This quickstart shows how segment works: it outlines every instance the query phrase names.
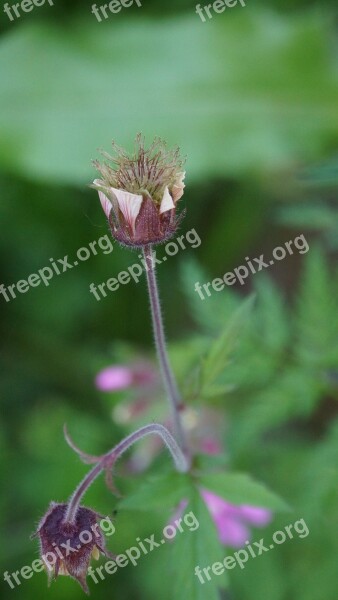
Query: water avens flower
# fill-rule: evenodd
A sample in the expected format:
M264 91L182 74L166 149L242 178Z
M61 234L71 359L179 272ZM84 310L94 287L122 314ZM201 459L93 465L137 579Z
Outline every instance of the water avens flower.
M111 556L105 547L105 540L99 528L99 521L103 518L90 508L79 507L74 522L70 523L64 519L69 505L52 502L40 523L33 537L38 537L40 541L40 548L41 558L45 564L49 581L59 575L69 575L79 582L84 591L88 594L89 590L86 581L87 572L92 558L98 559L101 553L107 556Z
M101 177L94 180L92 187L98 190L100 201L109 223L113 237L123 245L135 247L142 247L163 242L173 236L181 219L176 212L176 206L183 194L185 173L183 169L183 162L180 156L179 149L168 150L164 141L156 138L149 148L145 147L143 138L140 133L136 139L136 146L134 152L129 154L113 142L114 157L102 151L105 162L93 161L94 165Z
M178 471L187 472L189 465L179 446L169 431L162 424L152 423L140 428L122 440L111 450L100 456L96 456L84 453L74 444L65 427L64 431L66 441L85 463L94 465L77 487L67 503L60 504L52 502L40 523L33 537L39 537L40 542L41 558L46 565L49 581L59 575L69 575L78 581L86 593L90 592L86 583L86 577L90 562L92 557L98 558L100 552L108 556L112 556L106 549L103 535L99 530L99 520L103 518L96 511L84 507L80 504L87 490L102 472L106 472L106 482L111 491L117 493L113 483L112 470L117 460L135 443L149 435L155 435L160 438L168 450Z

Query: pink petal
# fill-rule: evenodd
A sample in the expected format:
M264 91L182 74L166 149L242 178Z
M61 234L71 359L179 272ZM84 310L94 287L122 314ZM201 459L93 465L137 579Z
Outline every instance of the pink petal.
M218 531L219 539L222 544L236 548L244 547L246 541L250 540L250 532L248 528L241 521L234 518L228 517L222 517L224 518L219 518L215 521Z
M176 207L173 201L172 197L169 192L168 186L166 186L164 192L160 207L160 214L161 214Z
M243 505L239 508L241 508L242 517L251 525L259 527L263 527L267 525L271 522L272 518L272 512L266 509L260 507L256 507L248 505Z
M135 233L135 222L140 210L143 199L142 195L133 194L126 191L114 188L110 188L117 200L120 209L127 223L130 227L133 233Z
M95 384L98 389L102 391L115 391L127 388L132 384L133 380L133 375L132 371L128 368L123 366L116 365L116 366L109 367L99 372L95 380Z
M237 548L243 546L250 536L250 532L246 525L241 520L241 512L240 507L237 507L227 502L220 497L207 490L202 490L201 494L208 508L217 528L219 537L222 544L228 545Z
M214 494L207 490L201 490L201 494L204 500L207 505L209 510L213 516L218 517L218 515L222 514L227 511L231 504L228 503L219 496Z

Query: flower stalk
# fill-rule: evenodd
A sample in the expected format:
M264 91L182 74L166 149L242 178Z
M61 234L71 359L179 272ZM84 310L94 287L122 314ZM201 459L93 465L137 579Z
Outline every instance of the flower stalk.
M171 406L174 425L177 438L184 454L189 462L190 460L190 454L185 432L182 424L181 413L184 408L177 385L169 360L166 343L160 302L157 283L155 265L152 259L152 246L148 245L143 250L145 260L147 267L146 271L154 336L158 358L167 395Z
M80 483L75 490L69 501L64 521L68 523L74 523L79 506L82 499L87 490L100 474L104 470L111 467L132 445L148 435L159 435L168 449L171 455L177 470L180 472L186 472L189 468L189 463L175 440L169 431L162 425L157 423L153 423L142 427L126 437L107 453L97 458L98 462L89 472Z

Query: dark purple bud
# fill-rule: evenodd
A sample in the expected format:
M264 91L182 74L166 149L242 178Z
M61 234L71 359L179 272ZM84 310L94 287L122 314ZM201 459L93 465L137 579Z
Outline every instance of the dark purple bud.
M69 575L78 581L85 592L89 594L86 577L91 558L99 558L100 553L111 556L105 547L105 540L100 529L99 522L103 517L94 511L84 507L79 507L73 523L65 522L65 515L67 508L67 504L60 504L52 502L47 512L42 519L33 537L39 537L41 558L45 564L49 581L59 575Z

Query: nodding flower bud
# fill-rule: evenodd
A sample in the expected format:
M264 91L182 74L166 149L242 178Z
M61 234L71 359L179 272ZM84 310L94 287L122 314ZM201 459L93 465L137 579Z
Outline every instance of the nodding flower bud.
M102 518L99 514L90 509L82 507L78 508L74 522L65 522L65 516L68 505L51 502L47 512L42 519L36 532L32 537L39 537L40 542L41 560L45 563L49 581L59 575L69 575L79 582L85 592L90 593L85 578L92 558L99 558L100 553L110 556L105 547L105 541L98 524Z
M92 187L98 191L102 207L108 219L113 237L123 245L135 247L142 247L163 242L173 236L182 217L176 215L176 205L183 194L185 173L182 169L183 165L178 149L169 151L162 140L156 138L149 148L145 149L143 137L139 134L136 139L136 146L135 151L131 156L113 142L114 157L102 151L102 155L106 158L106 162L93 161L93 164L102 177L94 180Z

